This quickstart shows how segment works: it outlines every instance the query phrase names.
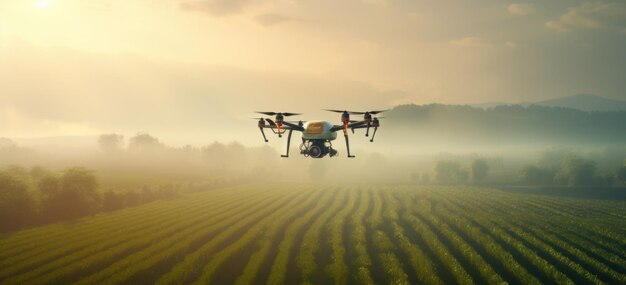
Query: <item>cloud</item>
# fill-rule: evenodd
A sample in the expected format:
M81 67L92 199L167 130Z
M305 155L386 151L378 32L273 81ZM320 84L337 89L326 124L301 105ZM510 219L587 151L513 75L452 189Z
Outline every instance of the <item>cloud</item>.
M294 21L296 19L282 15L274 13L265 13L267 14L262 14L255 17L255 21L259 24L265 26L271 26L283 23L288 22Z
M611 3L595 2L593 3L587 2L578 6L569 8L557 19L549 21L544 25L550 29L561 32L566 32L576 30L603 29L608 29L622 31L626 28L626 4L622 3Z
M480 47L488 47L492 46L490 43L480 38L476 37L466 37L461 39L449 42L452 44L461 47L475 48Z
M206 13L212 16L218 17L241 13L243 10L244 6L250 2L250 0L198 0L196 1L184 1L179 4L180 8L184 10L192 11L196 11Z
M528 15L534 12L535 12L535 7L533 4L521 3L512 3L514 4L510 4L507 8L508 12L515 15L519 15L523 16Z

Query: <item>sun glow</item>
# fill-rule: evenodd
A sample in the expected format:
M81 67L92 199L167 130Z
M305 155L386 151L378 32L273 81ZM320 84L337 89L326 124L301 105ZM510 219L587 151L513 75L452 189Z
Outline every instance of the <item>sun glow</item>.
M37 9L48 9L51 5L51 0L36 0L34 4Z

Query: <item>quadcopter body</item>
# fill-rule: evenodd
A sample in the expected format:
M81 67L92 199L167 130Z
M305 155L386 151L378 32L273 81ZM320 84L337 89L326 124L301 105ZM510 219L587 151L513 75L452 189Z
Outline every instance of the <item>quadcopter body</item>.
M355 129L367 128L366 136L369 136L369 131L371 127L375 130L370 141L373 142L377 130L380 126L379 118L371 117L384 111L352 112L354 111L326 110L332 112L341 113L341 120L342 124L338 125L333 124L327 121L310 121L306 122L300 121L284 121L285 117L301 115L297 113L279 112L256 112L258 113L270 116L275 116L274 120L267 118L258 118L258 126L266 143L268 141L264 130L269 129L280 138L287 132L287 150L285 155L280 155L283 157L288 157L292 133L293 131L302 132L302 142L300 146L300 154L306 157L317 158L322 158L326 156L332 157L337 156L338 152L332 147L332 141L336 140L338 131L343 131L344 136L346 143L347 154L350 159L355 156L350 154L348 134L348 129L354 133ZM359 121L354 121L350 120L350 114L354 114L363 115L363 120Z

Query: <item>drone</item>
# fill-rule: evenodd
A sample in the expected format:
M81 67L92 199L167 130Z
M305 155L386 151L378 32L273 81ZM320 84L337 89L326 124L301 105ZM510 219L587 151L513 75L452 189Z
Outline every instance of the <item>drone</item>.
M258 126L265 142L268 142L264 129L269 129L280 138L287 132L287 145L286 154L280 156L285 158L289 157L290 142L293 131L302 132L302 143L300 146L300 154L306 157L317 158L322 158L326 156L333 157L337 156L338 152L332 147L332 141L337 138L337 132L341 130L345 139L348 159L356 157L350 153L350 147L348 135L348 130L351 130L353 134L355 129L366 129L365 137L369 136L370 128L373 128L373 132L370 142L373 142L378 128L380 127L380 120L384 117L372 117L387 110L359 112L344 110L325 110L332 112L341 114L341 125L335 125L327 121L286 121L284 117L303 115L299 113L281 112L255 112L268 116L275 116L274 120L267 118L253 118L258 120ZM350 115L363 115L363 120L354 121L350 119Z

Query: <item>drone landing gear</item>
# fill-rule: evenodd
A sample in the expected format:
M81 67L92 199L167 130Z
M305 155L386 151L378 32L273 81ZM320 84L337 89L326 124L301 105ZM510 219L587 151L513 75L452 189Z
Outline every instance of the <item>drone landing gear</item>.
M288 133L287 146L286 153L285 155L281 155L281 157L285 158L289 157L289 153L290 143L292 132L293 130L290 129Z
M265 142L269 142L268 141L264 132L263 128L261 127L259 127L260 131L261 132Z
M377 130L377 127L375 127L374 130L373 135L370 141L371 142L375 141L374 140L375 135Z
M350 158L354 158L355 156L350 154L349 138L348 137L347 131L344 130L344 136L346 143L347 153L347 157Z

